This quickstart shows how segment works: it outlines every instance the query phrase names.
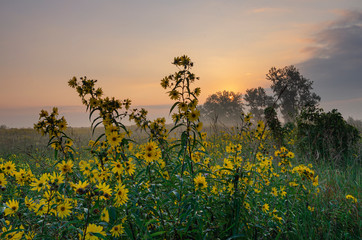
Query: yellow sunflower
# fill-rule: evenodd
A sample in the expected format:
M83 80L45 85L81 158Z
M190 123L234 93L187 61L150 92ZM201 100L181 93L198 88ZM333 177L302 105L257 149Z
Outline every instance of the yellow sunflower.
M207 188L207 183L205 177L201 175L201 172L199 175L194 178L194 181L196 190L202 190L206 188Z
M108 142L111 146L115 146L120 145L118 144L122 141L122 137L117 133L119 132L114 132L116 131L112 132L109 134L105 136L107 136L107 140Z
M100 199L106 200L110 198L112 193L112 189L110 189L109 185L108 185L105 183L100 183L95 186L98 188L98 192L100 196Z
M71 212L72 207L69 201L66 201L58 205L56 210L57 210L58 217L62 218L67 217L71 214L72 210Z
M72 169L74 165L72 160L68 160L67 162L63 161L57 165L58 169L65 175L65 174L70 173L73 171Z
M95 233L103 235L105 237L106 237L106 233L103 230L103 226L99 226L95 224L89 224L86 229L85 239L80 233L79 239L92 240L96 240L100 239L98 237L94 235Z
M189 121L194 122L199 119L200 113L197 109L194 109L188 113L187 117Z
M115 195L115 206L119 206L125 204L128 200L128 194L129 190L125 188L125 186L121 184L118 184L116 188Z
M117 173L120 175L121 175L123 171L123 167L121 163L117 161L113 161L115 162L112 162L111 167L112 165L112 172Z
M2 173L0 173L0 187L5 187L7 183L7 181L5 175Z
M8 200L10 201L6 202L6 207L4 211L6 217L8 215L13 215L18 211L19 207L19 202L16 200Z
M124 230L124 226L123 228L122 224L117 224L119 225L114 226L110 231L113 237L118 237L123 234Z

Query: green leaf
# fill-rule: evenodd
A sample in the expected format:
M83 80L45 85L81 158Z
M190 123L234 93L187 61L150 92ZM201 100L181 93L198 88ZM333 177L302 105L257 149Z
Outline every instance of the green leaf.
M145 224L146 227L151 224L156 223L159 221L156 219L152 219L147 222Z
M180 102L175 102L171 108L169 113L170 115L173 110Z
M116 221L117 217L117 212L115 207L111 206L109 209L109 211L110 223L114 223Z
M237 234L232 236L228 238L226 239L228 240L241 238L239 237L245 237L245 235L243 234Z
M154 237L159 236L167 232L165 231L161 231L153 233L149 236Z

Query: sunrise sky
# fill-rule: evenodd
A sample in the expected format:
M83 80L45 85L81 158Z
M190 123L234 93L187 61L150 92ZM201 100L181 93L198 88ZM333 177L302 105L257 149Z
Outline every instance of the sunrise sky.
M121 99L130 98L134 106L142 106L150 110L152 116L167 115L168 106L172 104L160 83L161 78L177 70L172 64L173 57L186 54L196 63L193 72L201 78L194 86L200 86L202 91L200 102L204 102L208 95L220 90L229 90L244 93L246 89L261 86L269 89L270 83L265 79L265 75L271 67L281 68L287 65L296 65L304 76L314 81L314 91L322 97L321 105L326 111L336 107L346 117L350 116L362 120L362 0L273 0L243 1L187 0L181 1L165 0L113 1L79 0L75 1L25 0L0 0L0 125L4 124L9 127L30 127L38 120L38 114L42 108L49 109L53 106L58 106L72 127L89 126L87 115L76 92L67 85L67 81L73 76L97 79L107 96L114 96Z

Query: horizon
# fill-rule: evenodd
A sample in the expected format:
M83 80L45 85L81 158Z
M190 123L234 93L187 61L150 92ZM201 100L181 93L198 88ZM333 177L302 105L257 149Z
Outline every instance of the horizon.
M91 122L89 120L89 113L85 111L86 107L83 105L77 105L75 106L46 106L42 107L34 106L36 107L16 108L8 108L12 113L6 112L6 109L0 107L0 120L1 118L0 126L4 126L8 128L16 128L20 129L25 128L33 128L33 125L38 122L39 114L42 109L49 111L51 111L53 107L58 107L60 116L64 116L68 123L68 127L79 128L86 128L91 126ZM165 117L167 124L172 124L171 116L169 115L169 111L172 105L170 104L161 104L159 105L151 105L133 106L130 108L145 108L148 112L149 120L153 120L159 117ZM322 102L317 106L321 108L326 112L331 111L335 104L335 102L325 103ZM346 111L344 112L337 109L342 115L345 120L346 120L350 117L356 120L362 120L362 118L359 118L351 112ZM278 114L279 119L283 122L282 116ZM126 124L124 125L130 126L134 125L134 123ZM352 104L348 100L345 104ZM243 111L247 113L249 111ZM127 119L126 122L130 122Z

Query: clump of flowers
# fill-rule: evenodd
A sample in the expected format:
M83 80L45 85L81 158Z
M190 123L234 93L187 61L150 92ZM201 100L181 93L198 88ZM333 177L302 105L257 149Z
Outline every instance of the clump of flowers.
M183 56L174 59L173 63L180 71L161 79L161 86L168 90L167 94L175 103L169 113L173 113L174 126L169 130L164 117L151 121L146 118L147 110L130 110L131 101L104 97L102 89L95 87L96 80L84 78L70 80L69 85L75 89L90 112L93 134L96 126L104 126L104 133L89 142L86 155L78 155L72 140L65 135L66 122L63 117L59 119L57 108L50 114L42 110L40 119L35 128L50 137L50 146L64 153L61 157L51 160L48 168L32 168L11 160L0 159L0 198L3 204L0 239L116 239L120 238L139 239L224 239L241 237L257 239L289 238L294 228L294 219L303 210L303 218L319 213L319 209L313 203L318 193L318 176L312 165L292 165L294 153L283 146L275 151L274 140L264 122L251 122L252 114L242 115L240 128L209 137L203 132L197 107L200 88L192 88L191 83L198 79L190 70L194 66L189 57ZM138 143L128 128L120 122L127 117L148 134ZM358 204L357 199L351 195L345 195L350 208ZM169 137L174 130L174 137Z

